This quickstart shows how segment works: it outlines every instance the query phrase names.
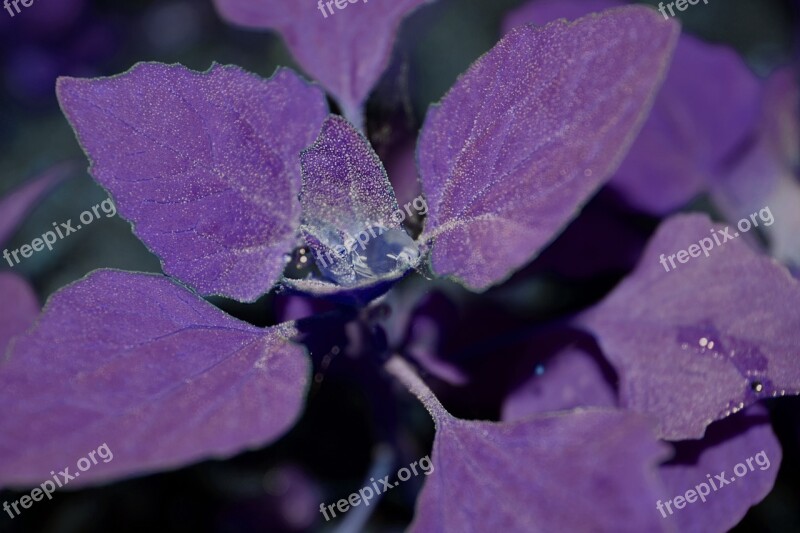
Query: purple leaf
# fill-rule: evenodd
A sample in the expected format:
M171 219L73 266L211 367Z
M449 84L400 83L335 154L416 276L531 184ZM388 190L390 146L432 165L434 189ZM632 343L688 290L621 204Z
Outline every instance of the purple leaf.
M0 245L9 239L28 212L37 204L39 200L55 186L62 181L76 169L72 163L61 163L50 168L43 173L4 197L0 202Z
M395 358L388 363L387 370L401 380L426 405L437 426L432 456L433 470L425 481L410 532L518 531L579 531L591 524L599 531L658 531L661 518L651 509L657 493L655 465L665 451L639 416L619 411L579 411L568 414L543 416L512 423L501 423L459 420L451 416L402 360Z
M9 349L10 359L0 367L0 403L5 409L0 424L0 486L40 484L51 470L65 468L105 442L114 453L114 461L94 466L68 487L176 467L210 457L224 458L249 448L262 446L281 436L296 420L302 408L310 367L303 349L286 341L293 329L289 324L265 330L234 320L164 276L98 270L82 280L58 292L50 300L34 328L14 341Z
M670 500L679 495L685 498L687 491L709 493L699 500L697 494L688 496L695 502L688 503L680 510L671 505L672 515L665 507L663 513L671 530L689 533L709 533L729 531L743 518L749 507L761 501L772 489L779 469L782 456L780 444L773 433L766 411L759 406L753 406L746 411L709 426L707 434L701 441L686 441L675 443L676 456L659 469L666 489L661 493L660 502ZM716 476L721 475L730 482L724 485Z
M503 405L503 421L515 421L525 419L532 415L549 413L583 407L603 407L614 408L618 406L617 394L614 388L607 368L607 364L594 346L589 343L577 340L553 352L543 361L535 365L531 376L525 383L510 394Z
M737 162L736 166L727 173L714 177L711 191L714 202L730 221L735 222L768 206L773 220L769 225L764 224L761 229L768 241L771 254L795 270L800 270L800 211L796 208L800 203L800 183L796 174L800 161L798 157L800 112L798 108L800 96L794 69L784 69L776 72L766 81L762 103L760 129L753 145Z
M685 204L708 187L710 178L721 172L728 159L735 155L754 128L760 90L758 80L736 53L729 48L705 43L687 34L682 34L675 50L674 59L648 119L624 161L610 183L633 207L658 215L666 214ZM614 0L537 0L526 4L509 15L504 24L506 31L525 22L543 24L562 17L572 20L584 15L625 4Z
M375 283L387 278L396 279L416 264L420 254L416 244L400 225L400 213L405 219L406 213L399 209L390 183L381 162L365 138L349 123L341 117L331 116L326 120L315 144L302 152L301 159L303 182L300 198L302 209L302 230L319 268L333 281L342 286L351 287Z
M518 531L578 531L590 524L602 531L656 531L660 517L655 516L650 508L655 494L654 466L662 451L651 434L647 425L631 414L615 411L555 415L513 423L472 422L448 418L439 420L432 461L437 470L429 477L419 499L411 532ZM567 479L568 487L561 485Z
M0 272L0 302L5 302L0 308L0 366L5 359L4 355L9 341L16 335L26 330L34 321L40 310L38 301L31 287L21 278L14 274L4 272Z
M796 348L800 343L800 287L784 268L767 258L755 255L733 227L728 232L733 240L726 243L721 226L715 225L704 215L682 215L673 217L661 225L648 246L638 267L602 302L579 319L596 337L601 348L618 373L620 381L620 400L623 407L650 414L657 420L659 437L671 440L700 438L709 422L723 418L764 397L796 393L800 388L800 364L796 356ZM669 266L670 255L677 268L665 271L662 260ZM697 244L702 240L710 255L706 258ZM684 250L685 263L676 262L678 250ZM709 228L714 228L721 245L715 243ZM685 252L693 245L691 253L700 255L694 258Z
M642 123L667 66L678 31L676 23L663 21L658 13L644 7L625 7L571 23L555 22L542 28L518 27L471 67L440 104L429 111L420 139L418 156L423 186L430 208L424 239L433 240L432 267L437 274L454 278L479 291L502 281L537 254L576 214L578 209L615 170Z
M273 28L281 33L293 55L307 72L324 86L340 103L346 116L361 126L361 107L388 64L397 31L402 20L414 9L430 0L401 0L343 1L318 3L312 0L215 0L215 4L222 17L233 23L251 28ZM324 15L321 6L333 6L333 14ZM335 5L346 5L346 10L337 9Z
M92 80L61 78L58 84L58 98L92 163L91 173L113 196L121 215L133 223L136 234L162 259L164 271L191 285L204 295L216 294L250 302L269 290L279 278L285 265L284 256L296 246L300 212L296 198L300 187L299 152L315 139L327 111L323 93L316 87L308 85L289 70L280 70L267 81L235 67L214 66L207 73L197 73L180 66L144 63L119 76Z
M672 65L649 118L620 168L610 183L633 206L650 213L662 215L675 210L708 188L713 177L725 171L725 164L740 151L742 145L755 130L760 92L759 81L732 49L723 46L707 44L684 33L679 40Z

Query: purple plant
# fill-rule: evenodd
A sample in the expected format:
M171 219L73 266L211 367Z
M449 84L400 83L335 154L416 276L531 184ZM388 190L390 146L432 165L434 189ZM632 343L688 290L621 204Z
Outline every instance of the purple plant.
M683 87L684 70L719 64L714 53L680 34L677 24L644 7L619 7L575 20L516 26L490 51L473 64L438 105L431 107L418 139L417 162L427 215L417 236L392 215L401 210L381 162L360 130L366 97L384 69L399 20L422 1L366 3L325 20L310 2L218 0L219 11L236 23L280 29L300 63L338 100L347 119L329 114L323 89L282 68L266 81L235 67L216 65L203 74L179 66L142 62L120 76L88 80L61 78L57 87L59 101L91 163L91 174L107 190L137 236L162 260L164 276L101 269L54 294L27 332L0 314L0 348L9 343L0 371L0 487L36 485L102 442L114 451L114 461L81 473L71 488L178 467L207 458L223 458L276 441L300 418L312 368L320 366L320 346L337 335L331 323L356 317L340 347L379 364L423 402L438 428L431 457L436 469L419 495L411 531L726 530L771 489L782 453L758 400L800 392L800 366L792 350L800 341L800 288L788 272L742 239L667 274L658 263L659 254L684 247L707 235L713 224L704 214L670 216L654 235L635 270L600 303L576 315L562 332L537 331L528 339L546 365L506 399L500 422L464 420L453 416L419 375L417 365L446 381L465 379L420 327L400 343L400 319L419 327L424 315L413 303L379 327L372 318L398 281L415 271L456 282L478 294L500 285L539 255L609 180L656 213L670 212L707 185L696 176L729 175L721 163L758 122L756 110L741 123L720 124L714 110L695 116L698 137L720 140L703 151L681 135L665 136L670 143L694 148L655 180L657 193L640 189L641 175L654 166L648 158L673 95L658 88ZM334 301L333 313L261 329L228 316L203 298L216 295L250 303L274 289L306 296L311 302ZM655 505L762 450L775 465L683 512L662 517ZM696 173L673 194L658 189L685 167ZM304 275L292 278L283 275L293 251ZM758 82L747 82L740 98L758 100ZM334 257L334 262L309 269L312 257ZM0 279L0 292L18 290L17 281Z

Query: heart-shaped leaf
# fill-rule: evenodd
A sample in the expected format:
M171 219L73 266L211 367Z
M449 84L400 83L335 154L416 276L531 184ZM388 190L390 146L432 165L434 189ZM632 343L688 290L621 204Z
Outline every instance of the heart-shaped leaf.
M418 153L423 188L430 206L424 238L433 241L432 268L438 275L454 277L477 291L503 280L537 254L576 214L579 207L611 176L634 139L664 75L679 29L648 8L634 6L612 10L568 24L562 20L540 28L525 25L514 30L469 69L439 105L430 109L420 139Z
M203 295L220 295L251 302L270 290L285 268L284 256L296 246L300 212L297 196L300 188L299 152L314 140L328 111L322 91L305 83L291 71L283 68L267 81L235 67L214 66L207 73L197 73L180 66L144 63L117 77L88 80L61 78L58 84L58 99L92 162L91 175L112 194L121 215L133 223L136 234L161 258L165 272L196 288Z

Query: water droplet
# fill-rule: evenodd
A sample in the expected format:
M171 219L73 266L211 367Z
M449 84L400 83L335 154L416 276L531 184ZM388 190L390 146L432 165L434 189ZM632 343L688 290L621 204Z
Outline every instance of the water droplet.
M710 356L716 359L728 360L745 379L752 376L764 377L767 372L768 360L757 347L743 340L721 334L711 320L706 320L695 326L679 327L677 339L683 349L687 349L687 345L693 349L696 354L703 356Z
M344 286L353 285L365 279L373 279L411 268L417 263L421 255L417 243L401 228L388 228L380 226L373 226L359 234L360 241L356 238L348 238L340 242L327 240L330 250L338 249L342 254L333 253L321 254L317 257L317 264L321 272L332 281Z
M751 383L751 388L754 392L758 393L762 392L764 388L762 383L758 381L755 381Z

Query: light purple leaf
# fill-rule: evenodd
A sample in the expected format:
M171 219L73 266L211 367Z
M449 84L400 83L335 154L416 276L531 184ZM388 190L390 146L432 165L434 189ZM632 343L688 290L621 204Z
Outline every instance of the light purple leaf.
M299 417L311 368L302 348L287 341L294 329L288 324L265 330L234 320L166 277L111 271L98 271L57 293L50 299L40 319L28 333L15 339L9 349L10 359L0 367L0 403L4 409L0 425L0 487L38 484L49 477L49 471L75 465L76 461L105 442L115 455L112 461L95 465L68 487L171 468L208 458L225 458L244 450L265 445L282 435Z
M4 302L0 307L0 365L2 364L8 343L14 336L24 331L32 324L39 312L40 308L35 294L31 287L23 279L12 273L0 272L0 302Z
M514 423L501 423L459 420L451 416L418 378L412 377L406 363L393 358L386 368L422 400L433 417L437 427L432 456L433 470L425 481L410 532L541 531L582 531L590 524L598 531L658 531L661 518L651 510L658 487L655 466L665 450L654 438L648 425L638 416L620 411L578 411L567 414L536 417Z
M361 107L388 64L397 31L402 20L416 8L430 0L388 0L324 2L320 4L314 0L215 0L215 4L224 19L241 26L260 29L273 28L281 33L293 55L307 72L324 86L340 103L346 116L361 126ZM333 6L333 15L324 16L319 6L326 3ZM336 9L337 4L347 6L344 10Z
M75 165L71 163L62 163L52 167L6 196L0 202L0 245L8 240L26 215L35 205L39 200L55 186L68 177L75 169Z
M401 220L398 213L405 218L406 213L399 209L388 177L380 161L367 140L351 124L341 117L331 116L325 122L317 141L301 154L303 182L300 198L302 209L302 231L320 269L333 281L340 285L352 287L375 283L387 278L396 279L416 264L420 254L417 246L400 225Z
M121 215L133 223L136 234L161 258L165 272L182 280L205 295L220 295L251 302L274 286L285 266L284 255L296 246L300 212L296 197L300 188L299 152L314 140L328 111L323 94L317 87L306 84L291 71L283 68L267 81L238 68L215 65L206 73L196 73L183 67L144 62L120 76L90 80L60 78L57 96L92 163L91 174L112 194Z
M663 215L683 205L708 188L709 179L723 171L728 160L735 155L755 127L760 92L759 81L735 52L728 47L706 43L684 33L679 39L672 64L649 117L636 141L610 183L632 206L652 214ZM615 0L537 0L526 4L508 15L504 27L508 30L525 22L543 24L562 17L572 20L581 16L625 4Z
M517 28L469 69L440 104L429 111L420 139L418 155L423 186L430 207L424 239L433 240L432 267L437 274L455 278L478 291L504 280L516 269L529 262L577 213L578 209L616 169L642 123L666 69L678 31L677 23L663 21L658 13L643 7L625 7L582 19L574 23L556 22L539 29L531 26Z
M646 413L657 419L659 437L671 440L701 438L708 423L728 416L763 397L797 393L800 389L800 363L796 356L800 338L800 288L784 267L752 252L734 226L728 232L733 240L727 243L720 233L725 230L704 215L679 215L671 218L661 225L648 246L638 267L602 302L579 319L596 337L601 348L619 375L621 406ZM689 262L676 262L678 250L687 251L693 244L695 257L680 255ZM677 267L667 272L660 262L661 255L668 266L670 254ZM710 253L706 258L698 245L702 238ZM711 227L722 244L718 247L712 238Z
M753 406L745 411L709 426L707 434L704 439L697 441L686 441L675 443L676 451L675 457L659 469L665 488L660 497L662 503L679 495L685 497L688 490L710 493L701 500L697 494L688 496L695 502L687 504L680 510L671 505L672 515L664 508L662 519L672 530L689 533L709 533L729 531L743 518L749 507L761 501L772 489L781 463L782 453L780 444L772 431L769 417L761 406ZM730 482L725 485L715 477L721 474ZM700 487L704 482L707 487Z

